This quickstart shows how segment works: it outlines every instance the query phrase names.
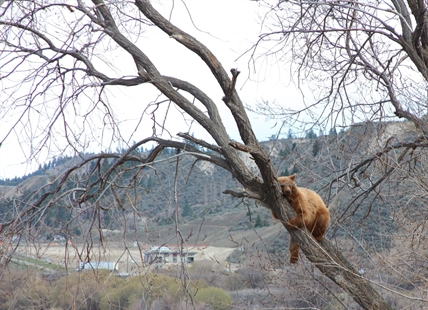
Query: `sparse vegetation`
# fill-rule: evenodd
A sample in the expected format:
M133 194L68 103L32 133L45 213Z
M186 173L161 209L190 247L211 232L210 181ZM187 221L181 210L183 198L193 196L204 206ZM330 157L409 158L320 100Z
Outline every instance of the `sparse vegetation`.
M84 310L123 310L130 309L144 303L147 309L162 309L161 305L166 305L177 310L185 298L193 299L196 304L200 303L199 307L206 305L213 309L228 309L232 302L231 296L225 291L217 287L208 286L203 280L194 280L188 283L188 288L184 291L181 279L155 274L144 275L127 279L113 276L108 273L75 273L68 276L63 275L59 279L47 281L42 279L40 274L29 271L11 271L4 275L4 281L0 283L0 310L19 309L59 309L68 309L72 308Z

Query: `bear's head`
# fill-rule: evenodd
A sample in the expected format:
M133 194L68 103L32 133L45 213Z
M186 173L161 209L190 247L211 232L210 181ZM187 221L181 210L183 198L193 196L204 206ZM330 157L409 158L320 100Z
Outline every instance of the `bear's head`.
M296 175L297 174L294 174L290 176L282 176L278 177L278 181L280 184L282 191L282 192L285 197L290 197L292 194L294 189L294 192L296 187L296 186L294 182Z

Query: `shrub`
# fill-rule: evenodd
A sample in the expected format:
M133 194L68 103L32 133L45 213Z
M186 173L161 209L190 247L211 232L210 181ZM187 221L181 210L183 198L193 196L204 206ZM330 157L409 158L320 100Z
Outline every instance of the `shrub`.
M51 305L49 301L49 284L45 281L41 279L38 275L29 273L16 273L7 275L11 276L15 275L21 278L16 282L13 278L6 279L9 277L5 276L2 278L0 290L1 294L0 303L0 309L12 309L21 310L28 309L41 310L51 308Z
M194 262L189 270L189 274L190 278L204 280L207 285L220 287L222 285L223 277L223 271L224 267L220 264L216 264L212 262Z
M251 267L244 267L240 268L238 273L242 278L245 282L246 286L254 289L255 288L261 288L265 286L265 284L264 280L265 276L264 272L261 271Z
M89 272L87 273L77 273L66 276L57 281L50 297L51 301L55 307L67 309L73 304L78 309L87 310L94 309L98 304L101 297L99 275Z
M105 296L101 298L100 305L100 310L117 310L126 309L136 300L142 295L142 286L134 283L129 283L121 288L117 288L109 292Z
M210 305L211 309L218 310L224 310L229 309L232 303L232 298L225 290L215 287L207 287L199 290L195 296L196 301L200 303L204 303Z
M224 287L229 291L234 291L241 290L247 287L247 283L245 279L241 274L235 273L231 273L225 280Z

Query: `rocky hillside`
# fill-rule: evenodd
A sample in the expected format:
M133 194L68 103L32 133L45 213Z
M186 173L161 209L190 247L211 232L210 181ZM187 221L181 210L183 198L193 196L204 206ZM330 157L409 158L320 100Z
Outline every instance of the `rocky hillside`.
M245 240L246 244L267 242L271 249L284 250L289 239L285 236L277 237L284 232L271 218L268 210L258 206L252 201L242 201L223 194L224 190L241 186L226 171L209 163L195 160L191 157L175 157L173 150L167 150L161 155L163 160L140 173L137 179L127 179L125 172L116 192L108 191L94 201L77 206L70 206L67 197L59 204L51 207L41 220L44 228L41 232L44 238L49 238L60 232L74 238L88 234L93 227L95 219L104 232L120 232L120 237L139 238L149 243L157 242L166 243L175 238L178 224L182 236L187 242L226 246L238 246ZM329 237L351 237L361 243L379 250L388 249L391 245L390 233L396 230L398 224L391 220L398 209L397 200L403 197L402 191L396 190L406 182L397 183L392 179L374 191L365 191L383 176L387 167L377 163L363 165L353 174L352 169L360 162L371 158L387 145L413 139L410 133L414 128L410 123L395 122L384 124L359 124L341 132L331 131L329 135L318 136L310 131L305 138L291 138L262 142L270 155L279 175L298 174L297 181L299 185L317 190L329 206L333 217ZM4 221L14 217L10 207L14 200L38 190L42 193L42 188L52 182L54 176L76 162L74 157L52 163L48 163L17 185L7 186L5 181L1 182L0 193L0 209ZM248 154L242 154L248 166L256 171L256 167ZM422 198L411 202L417 207L424 205ZM106 161L104 169L113 163ZM178 174L176 183L175 176L176 170ZM77 186L70 183L67 187Z

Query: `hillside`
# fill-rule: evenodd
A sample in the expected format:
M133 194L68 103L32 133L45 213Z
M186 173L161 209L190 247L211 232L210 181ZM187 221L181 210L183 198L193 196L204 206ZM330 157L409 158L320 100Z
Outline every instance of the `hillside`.
M297 265L289 265L289 234L271 215L269 210L248 199L241 200L223 194L223 190L240 188L239 184L222 169L212 164L196 160L190 156L176 156L175 150L166 149L158 157L156 163L144 166L137 160L118 167L109 177L102 180L108 185L100 187L96 178L113 167L119 155L91 162L87 170L74 172L59 192L52 191L58 184L56 176L77 162L76 157L45 164L46 169L24 178L18 185L0 186L0 222L20 220L33 224L11 233L2 226L1 262L13 270L13 276L24 268L37 269L36 274L47 280L45 287L54 288L67 278L84 276L75 269L84 261L114 261L118 265L118 279L132 274L147 275L149 269L158 275L171 275L175 280L186 273L194 280L202 279L204 283L228 290L234 297L235 304L257 308L283 308L285 299L289 308L322 308L326 303L338 309L355 309L350 297L329 280L302 254ZM419 296L426 286L427 269L426 194L428 159L424 147L415 147L411 123L357 124L344 131L317 136L312 132L305 137L263 142L279 175L297 174L297 185L317 190L329 207L332 218L327 238L370 283L380 283L378 291L398 309L407 307L409 298L402 296ZM144 252L160 246L194 252L194 261L191 265L149 264L144 259ZM56 196L53 203L26 211L34 202L48 193ZM85 190L91 199L79 202L79 193ZM246 154L242 154L248 166L255 169L252 159ZM138 150L133 155L137 159L146 155L145 150Z
M134 169L129 163L120 178L115 178L116 190L104 192L102 197L94 197L93 203L88 202L73 206L69 205L70 197L66 196L41 217L44 227L39 233L41 238L49 240L59 233L75 240L86 235L94 229L94 223L105 232L120 232L118 238L138 239L148 244L170 243L177 238L177 228L184 240L190 244L203 243L218 246L239 248L244 243L248 246L259 243L266 243L270 249L286 250L288 238L281 228L271 218L268 210L262 207L256 208L253 201L244 202L223 194L223 190L236 188L240 186L226 171L208 162L195 161L191 156L174 157L174 150L165 150L161 156L161 160L149 169L142 170L137 179L131 180L126 177L133 175L127 169ZM394 122L385 124L357 124L340 133L331 133L325 136L306 138L293 138L262 142L267 149L279 174L298 173L297 182L299 186L308 187L317 190L331 208L332 222L328 237L350 236L366 246L375 247L379 252L391 246L390 233L396 230L396 224L390 220L396 207L395 183L390 182L388 188L383 189L386 195L380 196L373 192L362 195L361 187L341 187L345 180L344 174L355 163L373 155L388 143L387 138L394 134L396 141L403 141L410 138L408 133L413 129L411 124ZM39 171L16 186L0 186L0 192L3 221L14 217L8 210L8 205L15 199L34 193L33 200L54 185L49 183L52 177L78 161L74 157L44 165L45 169L43 174ZM371 182L382 174L382 168L372 164L370 179L365 169L358 172L359 182ZM75 182L67 185L68 191L77 186L85 186L85 174L75 176ZM242 154L249 167L255 168L253 161L246 154ZM101 169L108 169L115 161L103 161ZM67 230L60 228L67 222ZM144 150L138 151L144 156ZM178 174L175 180L175 170Z
M46 185L49 181L49 177L45 175L36 175L26 179L19 184L15 186L8 186L6 185L0 186L0 194L2 198L7 199L13 199L14 197L18 197L23 196L32 192L36 191Z

